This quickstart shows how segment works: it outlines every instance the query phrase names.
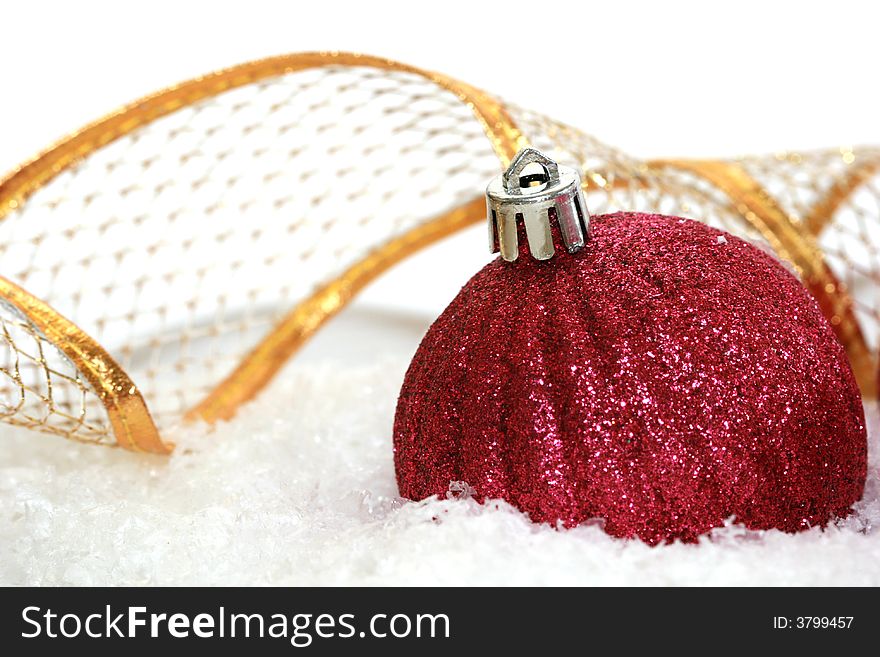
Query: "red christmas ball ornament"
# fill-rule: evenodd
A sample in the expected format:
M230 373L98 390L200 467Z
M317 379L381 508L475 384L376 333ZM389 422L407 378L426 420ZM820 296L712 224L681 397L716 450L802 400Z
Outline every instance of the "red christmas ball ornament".
M451 482L467 482L478 499L503 498L535 520L572 527L589 519L603 519L605 531L616 537L638 537L651 544L674 539L693 540L732 517L749 528L799 531L844 515L863 492L867 463L866 429L861 398L846 355L814 300L795 278L766 253L733 236L691 220L630 212L589 218L576 173L527 148L488 189L490 228L502 255L475 275L427 332L409 368L399 398L394 427L395 466L400 493L413 500L447 493Z

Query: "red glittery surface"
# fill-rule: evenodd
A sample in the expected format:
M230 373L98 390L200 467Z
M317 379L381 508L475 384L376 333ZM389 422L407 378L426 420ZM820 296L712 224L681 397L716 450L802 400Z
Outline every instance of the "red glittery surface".
M731 517L751 528L805 529L844 514L863 492L867 457L865 422L859 392L843 349L806 289L770 256L739 239L693 221L655 215L622 213L592 218L588 247L571 256L558 247L553 259L539 263L523 252L513 264L495 260L478 273L430 328L410 366L400 394L394 428L395 465L401 494L414 500L448 492L450 481L467 481L479 499L503 498L529 514L534 521L573 525L599 517L609 535L640 538L652 544L676 538L692 540Z

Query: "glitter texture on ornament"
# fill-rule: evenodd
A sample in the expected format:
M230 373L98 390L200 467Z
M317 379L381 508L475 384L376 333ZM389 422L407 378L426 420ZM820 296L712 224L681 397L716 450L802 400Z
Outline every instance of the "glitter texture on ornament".
M866 435L860 395L844 352L813 298L775 259L744 241L694 221L657 215L621 213L593 218L586 247L572 255L561 248L546 262L530 257L525 233L520 234L518 259L510 263L497 258L478 273L431 327L414 358L401 391L395 426L395 460L401 493L412 500L444 493L450 481L466 481L480 498L502 498L528 513L534 521L569 526L598 518L611 536L640 538L652 544L671 539L692 540L732 518L750 528L799 531L848 515L850 506L861 498L866 472ZM563 243L554 227L557 246Z

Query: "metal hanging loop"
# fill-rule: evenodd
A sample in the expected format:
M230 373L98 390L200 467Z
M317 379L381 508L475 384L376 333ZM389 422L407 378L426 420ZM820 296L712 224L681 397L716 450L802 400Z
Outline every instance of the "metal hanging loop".
M588 235L590 217L581 186L580 176L575 169L560 165L534 148L525 148L515 156L507 170L489 183L486 193L490 246L492 252L500 252L505 261L515 261L519 254L517 224L523 221L531 255L540 261L552 258L555 252L551 228L551 217L557 221L565 248L572 254L585 246ZM526 173L530 165L536 165L540 172Z

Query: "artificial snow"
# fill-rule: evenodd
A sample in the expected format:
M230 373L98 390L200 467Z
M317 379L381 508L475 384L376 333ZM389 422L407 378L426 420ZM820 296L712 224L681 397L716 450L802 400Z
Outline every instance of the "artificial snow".
M0 583L43 585L349 584L702 585L879 585L880 577L880 431L875 402L868 403L871 460L866 494L853 516L823 530L818 528L796 535L748 531L733 525L719 530L695 545L675 544L650 547L638 541L613 539L593 525L566 531L530 523L525 516L504 503L476 504L464 483L456 483L447 498L412 503L397 497L391 449L393 411L406 359L393 359L366 366L293 362L275 384L233 420L211 429L198 424L171 431L178 448L169 459L73 443L4 425L0 429Z

